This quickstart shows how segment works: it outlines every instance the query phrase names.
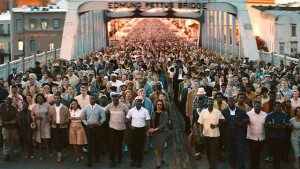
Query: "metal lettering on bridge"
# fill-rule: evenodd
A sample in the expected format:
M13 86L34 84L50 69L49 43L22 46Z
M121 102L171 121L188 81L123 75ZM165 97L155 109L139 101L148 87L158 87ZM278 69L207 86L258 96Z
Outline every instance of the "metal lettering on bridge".
M198 9L200 10L207 9L207 3L205 2L108 2L108 9L127 8L144 9L163 8L174 9L172 8L183 9Z

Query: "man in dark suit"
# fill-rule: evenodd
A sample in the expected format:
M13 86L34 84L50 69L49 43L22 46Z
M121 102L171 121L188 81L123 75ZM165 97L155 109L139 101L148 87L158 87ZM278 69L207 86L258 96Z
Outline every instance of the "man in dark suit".
M13 67L15 68L12 68L12 74L9 74L7 81L8 81L8 85L11 86L12 84L12 82L11 81L17 77L17 68Z
M231 97L229 98L228 99L228 103L229 107L222 110L222 113L225 118L227 122L227 124L225 128L225 133L227 140L228 147L229 153L229 157L230 165L232 169L245 169L245 153L246 141L247 129L247 125L249 122L249 118L247 114L241 109L235 106L235 99Z

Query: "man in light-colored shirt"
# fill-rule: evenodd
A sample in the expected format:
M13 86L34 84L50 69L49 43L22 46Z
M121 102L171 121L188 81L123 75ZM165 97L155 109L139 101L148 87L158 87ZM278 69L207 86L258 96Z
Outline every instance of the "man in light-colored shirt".
M200 127L203 131L203 135L205 139L206 147L207 158L208 158L210 168L212 169L216 169L218 154L219 153L218 149L219 145L220 133L219 127L221 123L223 123L225 119L221 112L217 109L213 108L214 103L214 99L213 98L209 98L207 102L208 108L203 110L200 114L198 121L199 124L200 122Z
M106 118L104 109L95 102L96 100L96 96L91 94L90 99L90 104L84 108L81 115L86 122L87 127L86 129L86 133L88 141L88 160L87 165L90 167L92 164L93 155L94 155L95 161L97 164L99 162L100 150L101 143L100 145L101 131L100 126L105 122Z
M83 110L87 105L91 104L90 103L90 99L88 94L87 96L87 87L85 86L81 86L80 89L80 93L82 93L74 98L75 99L79 102L78 103Z
M110 154L109 157L111 161L110 167L114 167L116 164L116 159L117 157L117 162L120 163L122 158L122 144L124 140L124 135L126 127L125 123L126 119L126 116L129 110L127 106L123 103L119 102L119 94L114 92L113 92L109 95L111 95L112 103L108 104L105 108L105 113L107 113L108 114L110 118L109 125L110 130L109 131Z
M259 100L255 100L253 106L255 107L246 114L249 116L250 122L248 125L247 133L247 137L249 149L250 157L250 167L251 169L255 169L259 168L260 162L260 157L262 150L265 138L265 122L267 115L267 113L262 111L262 106L260 101Z
M143 98L142 96L137 96L135 99L136 106L129 110L128 115L127 113L126 117L130 122L130 126L132 130L132 138L131 149L131 166L137 166L139 169L141 166L141 164L143 160L143 154L145 138L146 129L149 128L150 124L150 116L148 110L143 107L142 108Z

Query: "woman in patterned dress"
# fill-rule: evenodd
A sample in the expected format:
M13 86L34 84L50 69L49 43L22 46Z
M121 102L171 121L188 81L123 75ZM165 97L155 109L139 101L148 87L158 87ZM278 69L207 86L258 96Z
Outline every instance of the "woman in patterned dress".
M40 160L43 160L44 158L44 151L46 147L47 149L50 157L54 157L53 156L51 149L50 138L51 138L50 131L50 124L47 118L48 112L50 107L48 103L46 103L47 101L45 97L40 92L38 95L37 93L35 100L36 104L32 109L32 118L35 123L36 123L36 127L34 131L34 140L38 143L41 154Z

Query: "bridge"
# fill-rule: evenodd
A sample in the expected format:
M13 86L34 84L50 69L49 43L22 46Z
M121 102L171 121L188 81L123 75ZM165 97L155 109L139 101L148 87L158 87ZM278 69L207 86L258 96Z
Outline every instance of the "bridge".
M175 18L185 18L194 19L200 23L199 41L199 45L226 57L242 57L246 56L253 60L258 60L259 56L254 35L252 28L250 19L245 1L237 0L233 0L229 2L226 0L211 0L189 1L180 1L182 0L173 1L169 0L161 1L154 0L138 2L133 0L121 1L114 1L95 0L91 1L79 0L69 0L68 12L67 12L62 42L61 57L68 60L78 58L105 47L108 45L107 29L107 25L110 20L121 18L141 18L152 17ZM158 11L154 12L150 9L163 9L164 11Z

